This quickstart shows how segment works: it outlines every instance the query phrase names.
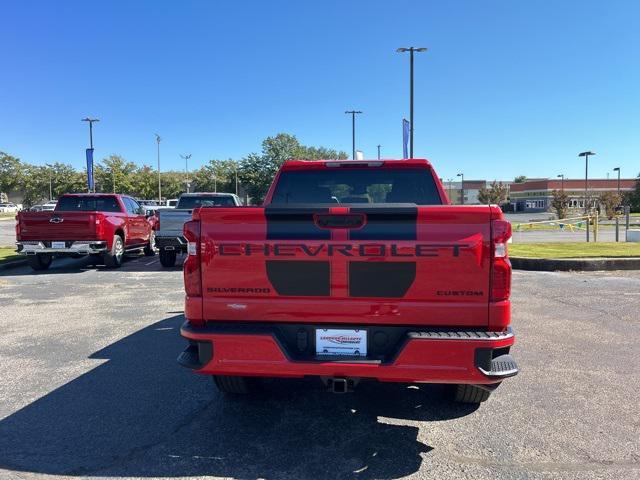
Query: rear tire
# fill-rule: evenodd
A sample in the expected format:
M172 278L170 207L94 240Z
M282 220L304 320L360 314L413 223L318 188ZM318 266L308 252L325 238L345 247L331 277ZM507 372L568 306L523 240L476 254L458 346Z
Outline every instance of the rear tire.
M143 251L145 256L154 256L156 252L155 243L155 233L152 231L150 235L149 243L145 246Z
M160 258L160 262L163 267L174 267L176 262L177 254L175 250L171 250L161 249L159 254Z
M479 387L475 385L465 384L459 384L455 386L453 398L455 402L471 404L478 404L486 401L490 396L492 392Z
M28 262L32 269L36 271L40 271L47 270L50 266L52 262L52 254L37 254L35 255L31 255L27 257Z
M124 241L120 235L115 235L112 244L112 248L110 252L104 254L103 259L104 263L107 268L119 268L122 263L122 259L124 255Z
M241 395L246 395L255 392L256 388L257 379L249 377L235 376L213 376L213 381L218 390L224 394Z

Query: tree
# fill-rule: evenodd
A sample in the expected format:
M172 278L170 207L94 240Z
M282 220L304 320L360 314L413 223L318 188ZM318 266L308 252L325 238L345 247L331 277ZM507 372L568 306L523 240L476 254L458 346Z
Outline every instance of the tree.
M44 181L47 186L45 197L48 199L48 190L49 182L51 182L51 191L53 199L57 199L61 195L68 193L77 193L86 191L86 175L82 172L78 172L73 166L56 162L52 165L48 165L41 170L41 173L44 177Z
M621 196L615 192L611 191L607 191L599 195L598 200L600 205L604 207L607 218L611 219L615 216L616 212L616 208L620 206L621 202Z
M94 177L96 185L96 191L108 193L111 192L133 195L134 191L133 181L137 168L133 162L129 162L119 155L113 154L108 157L103 159L94 169Z
M214 191L235 193L235 174L239 163L231 159L225 160L216 160L212 159L205 165L195 172L192 179L192 191L205 191L212 192Z
M479 189L478 198L479 202L485 204L501 204L507 199L508 191L508 187L501 182L494 180L491 184L489 188L483 187Z
M519 175L514 178L514 183L524 183L527 179L528 178L524 175Z
M157 178L157 171L151 167L144 164L142 167L138 168L133 177L132 182L133 193L137 198L144 199L154 199L158 197Z
M12 156L4 152L0 152L0 192L5 193L15 189L19 184L21 175L24 167L20 159Z
M238 172L239 180L252 200L253 204L261 204L273 179L279 167L275 162L260 155L253 153L241 160Z
M568 209L569 205L569 197L564 191L558 190L552 190L552 200L551 205L553 209L556 213L558 219L562 219L567 218Z
M50 171L47 167L25 164L23 167L19 185L17 187L23 196L23 203L25 207L30 207L45 199L49 199L49 175Z

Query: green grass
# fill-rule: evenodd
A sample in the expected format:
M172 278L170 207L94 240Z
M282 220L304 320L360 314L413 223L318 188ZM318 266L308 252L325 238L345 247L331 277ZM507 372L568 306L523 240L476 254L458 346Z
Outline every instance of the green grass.
M513 244L509 244L509 255L513 257L540 258L579 258L602 257L640 257L640 243L609 242L595 243L547 243Z
M22 258L22 256L16 254L15 251L15 247L0 247L0 263L4 263L9 261L16 260Z

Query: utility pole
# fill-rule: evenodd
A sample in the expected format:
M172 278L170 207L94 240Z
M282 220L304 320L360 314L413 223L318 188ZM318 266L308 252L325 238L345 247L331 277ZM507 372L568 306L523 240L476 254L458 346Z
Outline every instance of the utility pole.
M160 159L160 146L161 138L157 133L155 134L157 145L157 158L158 180L158 199L160 203L162 201L161 186L161 180Z
M86 118L81 119L81 121L88 122L89 124L90 149L92 150L92 156L93 154L93 147L92 130L92 126L94 122L98 122L101 121L97 118L84 117ZM95 193L96 189L95 184L95 178L94 181L94 185L93 192ZM89 168L89 165L87 165L87 168ZM89 188L89 193L91 193L90 190Z
M464 205L464 173L458 173L457 176L460 177L461 177L461 205Z
M352 116L352 159L355 160L356 158L355 135L355 115L360 113L361 115L362 111L351 110L353 111L345 111L345 114L351 114Z
M189 173L188 168L188 161L191 157L193 155L189 154L185 154L187 155L180 155L181 158L185 160L185 180L186 192L189 193L189 182L188 177Z
M588 202L588 159L590 155L592 156L596 154L590 151L587 151L579 153L579 157L585 157L585 177L584 200L584 204L585 216L589 217L588 216L589 209ZM590 240L590 220L591 219L587 218L586 225L586 241L589 242Z
M381 153L381 145L377 145L377 157L379 161L381 157L380 151Z
M418 52L418 53L427 51L427 48L421 47L403 47L398 49L395 51L399 53L410 52L410 152L409 157L413 159L414 133L414 52Z

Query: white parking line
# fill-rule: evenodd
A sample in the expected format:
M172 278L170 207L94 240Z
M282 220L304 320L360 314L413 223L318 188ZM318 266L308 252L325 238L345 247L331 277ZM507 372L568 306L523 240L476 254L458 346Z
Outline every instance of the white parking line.
M158 262L158 260L153 260L155 261L152 261L148 263L145 264L145 266L148 266L154 264Z

